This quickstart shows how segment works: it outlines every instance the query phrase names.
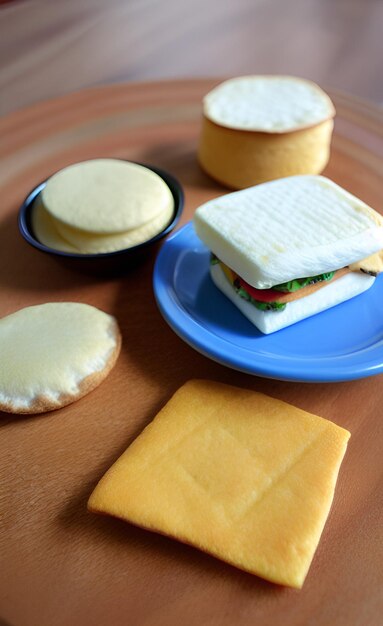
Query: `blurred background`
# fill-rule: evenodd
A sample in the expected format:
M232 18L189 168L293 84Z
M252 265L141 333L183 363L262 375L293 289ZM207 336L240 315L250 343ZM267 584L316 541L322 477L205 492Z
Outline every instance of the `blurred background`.
M205 77L222 77L252 73L284 73L310 78L325 88L341 90L383 105L382 61L383 57L383 0L0 0L0 115L36 102L83 88L112 82L157 80L166 78Z

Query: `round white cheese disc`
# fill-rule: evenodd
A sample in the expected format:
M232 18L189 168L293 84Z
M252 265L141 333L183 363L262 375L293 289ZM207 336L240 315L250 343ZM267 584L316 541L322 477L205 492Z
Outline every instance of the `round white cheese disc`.
M233 129L274 133L287 132L315 125L333 117L335 113L335 109L328 95L313 82L295 77L285 76L245 76L228 80L217 86L205 96L203 103L204 114L209 119L219 125Z

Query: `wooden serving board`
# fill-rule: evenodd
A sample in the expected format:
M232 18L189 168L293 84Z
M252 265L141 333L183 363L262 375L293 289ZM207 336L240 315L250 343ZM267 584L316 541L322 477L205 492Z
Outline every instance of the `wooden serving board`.
M30 418L0 414L0 624L11 626L160 626L213 624L218 626L273 625L379 625L383 618L383 454L383 391L382 376L337 384L297 384L252 377L218 365L191 349L170 330L157 309L151 285L155 253L117 279L83 276L29 247L17 232L17 209L30 189L58 169L74 161L103 156L131 159L162 167L175 175L185 188L186 204L181 224L188 222L198 204L227 191L203 175L196 161L202 97L215 81L200 80L109 86L81 92L34 106L6 117L0 123L1 194L0 215L0 317L28 305L50 301L74 300L93 304L117 317L123 334L123 349L117 365L107 380L88 396L62 410ZM340 475L333 507L302 592L282 588L240 571L190 547L112 519L98 517L87 512L86 501L99 478L183 382L192 377L204 377L259 390L323 416L350 430L352 435ZM325 174L379 210L383 208L383 113L378 108L340 93L331 93L338 111L331 160Z

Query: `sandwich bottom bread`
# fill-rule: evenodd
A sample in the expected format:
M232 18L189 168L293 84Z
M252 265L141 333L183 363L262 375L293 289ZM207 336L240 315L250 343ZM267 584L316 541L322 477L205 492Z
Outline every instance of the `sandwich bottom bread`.
M90 305L71 302L57 302L27 307L0 319L0 411L24 414L40 413L60 408L73 402L88 393L102 382L114 366L120 351L121 337L116 320L110 315Z
M338 278L323 279L317 283L317 287L308 293L301 294L295 292L296 299L288 301L282 292L274 294L275 301L263 301L264 294L260 294L242 281L228 268L221 263L213 259L210 268L210 274L214 283L262 333L268 334L291 325L352 298L362 293L371 287L376 278L361 272L348 273L338 272L342 275ZM273 290L265 290L270 294Z
M90 497L88 507L91 512L112 515L152 531L167 535L189 544L237 567L276 583L298 588L302 587L319 542L333 500L338 474L350 433L332 422L260 393L206 380L191 380L181 387L152 421L100 480Z
M266 334L276 331L343 302L364 292L372 286L376 277L383 269L383 217L370 207L328 179L320 176L295 176L266 183L210 201L197 209L193 220L196 233L211 251L210 273L214 283L260 331Z

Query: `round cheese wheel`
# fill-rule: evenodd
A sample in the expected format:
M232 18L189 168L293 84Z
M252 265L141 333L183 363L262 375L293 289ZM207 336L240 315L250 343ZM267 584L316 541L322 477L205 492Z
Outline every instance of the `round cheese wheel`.
M240 189L273 179L300 174L320 174L328 163L335 110L329 96L311 81L285 76L245 76L226 81L212 90L204 97L202 127L198 155L201 166L211 177L230 188Z

